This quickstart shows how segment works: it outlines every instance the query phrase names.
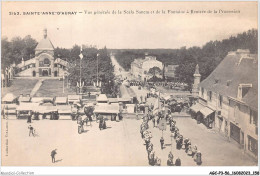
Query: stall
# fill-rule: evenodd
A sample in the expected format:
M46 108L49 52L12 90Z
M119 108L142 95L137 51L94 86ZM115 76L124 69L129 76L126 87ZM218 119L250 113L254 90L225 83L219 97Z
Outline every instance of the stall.
M31 100L32 103L39 103L39 104L43 103L43 97L32 97Z
M199 114L197 114L202 108L206 107L205 106L199 103L197 103L193 105L190 107L190 113L192 118L197 119L197 115Z
M68 101L67 97L56 97L55 101L55 105L67 105L68 103L67 99Z
M69 105L61 105L63 106L59 105L61 106L56 106L57 110L58 110L59 120L70 120L72 119L71 115L72 113L71 106Z
M9 93L5 95L2 100L1 111L2 109L2 114L4 117L5 118L11 115L15 117L16 115L16 110L17 104L16 106L17 97L12 94L13 93Z
M11 93L7 93L2 99L2 104L15 104L16 103L17 97L15 96Z
M200 112L203 116L201 117L203 117L203 121L205 125L209 128L212 128L213 127L214 117L215 117L214 112L216 111L214 111L208 107L205 107L201 109Z
M112 120L118 120L115 118L118 118L119 110L119 105L118 103L108 104L102 103L100 103L95 106L94 113L97 115L95 116L102 115L106 118L108 119L109 118Z
M107 103L108 102L108 98L107 98L106 94L100 94L96 99L97 103Z
M20 96L18 99L19 104L24 103L29 103L31 99L31 97L29 96Z
M21 103L16 109L17 119L26 119L30 116L32 116L33 112L38 109L39 105L38 103Z
M78 102L78 104L81 100L81 96L79 95L68 95L68 102L69 104L73 104L74 102Z
M56 106L38 106L38 108L34 110L37 113L39 113L39 118L43 119L58 120L59 118L58 114L58 110Z

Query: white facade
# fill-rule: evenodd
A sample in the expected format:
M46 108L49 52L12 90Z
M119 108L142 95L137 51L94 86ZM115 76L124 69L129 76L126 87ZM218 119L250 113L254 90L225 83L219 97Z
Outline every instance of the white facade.
M152 75L147 73L149 72L149 70L154 67L158 67L161 70L163 70L163 63L155 59L157 58L153 56L145 56L145 59L135 59L134 62L131 63L131 71L132 75L133 75L137 78L138 78L143 81L148 79L152 77Z

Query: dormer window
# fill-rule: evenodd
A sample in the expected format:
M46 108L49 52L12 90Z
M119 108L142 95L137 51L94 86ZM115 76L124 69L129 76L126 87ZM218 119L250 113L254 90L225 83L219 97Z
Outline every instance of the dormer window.
M252 86L252 84L239 84L238 88L238 92L237 97L238 99L242 99L247 93Z

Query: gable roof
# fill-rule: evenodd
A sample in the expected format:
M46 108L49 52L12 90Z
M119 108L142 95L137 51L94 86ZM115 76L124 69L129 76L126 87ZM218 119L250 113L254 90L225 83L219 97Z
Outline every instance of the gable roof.
M11 93L7 93L2 99L3 102L10 102L14 101L17 97L15 96Z
M257 55L246 55L239 53L233 53L226 56L213 72L204 80L198 86L203 87L210 91L217 92L222 95L230 97L234 99L237 99L238 88L239 84L252 84L252 86L249 90L241 100L241 101L245 103L252 108L257 109L258 101L258 74Z
M102 101L106 101L107 103L108 99L106 95L107 94L101 94L97 97L96 101L99 101L97 102L101 101L104 102Z
M37 51L38 50L54 50L54 47L51 41L46 37L47 38L42 39L38 44L35 50Z

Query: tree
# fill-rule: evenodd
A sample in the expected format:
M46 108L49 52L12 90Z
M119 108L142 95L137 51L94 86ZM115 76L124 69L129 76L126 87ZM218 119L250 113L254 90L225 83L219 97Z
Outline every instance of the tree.
M154 76L158 75L156 74L161 74L162 70L158 67L153 67L149 69L148 73L152 74Z

